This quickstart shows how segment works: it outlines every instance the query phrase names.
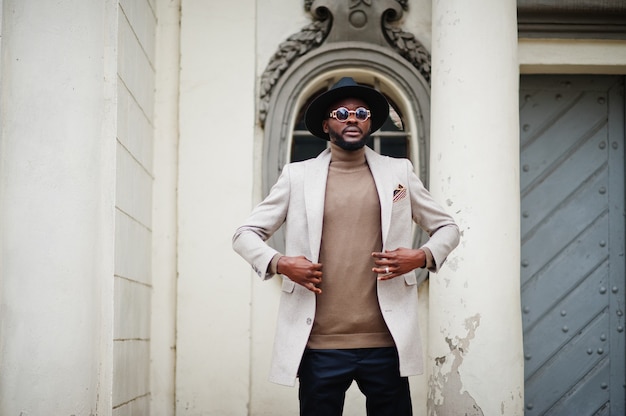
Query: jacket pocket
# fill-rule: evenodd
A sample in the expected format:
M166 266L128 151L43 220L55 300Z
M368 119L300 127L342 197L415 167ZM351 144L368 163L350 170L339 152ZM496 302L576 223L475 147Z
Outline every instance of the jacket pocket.
M283 280L281 289L282 291L287 293L291 293L294 291L295 285L296 283L289 279L284 277Z
M405 282L408 286L412 286L417 284L417 280L415 272L411 272L409 273L404 275Z

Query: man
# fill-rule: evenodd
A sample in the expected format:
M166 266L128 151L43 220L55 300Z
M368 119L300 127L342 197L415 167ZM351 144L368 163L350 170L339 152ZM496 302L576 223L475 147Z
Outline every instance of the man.
M437 271L459 242L459 230L452 218L435 202L416 175L409 160L382 156L364 146L370 133L379 129L388 117L390 107L384 96L375 90L358 84L351 78L342 78L337 84L311 102L305 113L306 127L313 135L330 142L330 147L312 160L287 164L267 197L259 204L233 237L233 248L250 263L258 275L267 279L277 273L283 275L283 280L270 380L280 384L293 385L299 377L300 415L341 416L346 389L355 380L367 399L367 415L412 415L408 376L422 373L422 354L418 324L418 307L416 269L421 268ZM264 242L284 223L285 229L285 254L279 253ZM429 233L430 239L420 248L412 249L413 221Z

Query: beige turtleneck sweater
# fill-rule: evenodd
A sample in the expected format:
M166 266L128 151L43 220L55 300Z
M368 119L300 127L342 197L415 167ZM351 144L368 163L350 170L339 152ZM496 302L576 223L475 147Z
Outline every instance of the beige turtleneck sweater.
M371 253L382 249L380 205L375 184L364 155L364 149L350 153L331 143L332 156L327 179L320 261L323 266L322 293L316 297L317 301L315 320L307 347L314 349L332 349L386 347L395 345L382 316L377 297L377 275L372 270L374 263Z

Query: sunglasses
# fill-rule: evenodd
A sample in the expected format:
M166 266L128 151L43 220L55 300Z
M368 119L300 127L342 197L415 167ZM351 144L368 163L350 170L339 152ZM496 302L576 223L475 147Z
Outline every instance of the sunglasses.
M354 115L358 121L365 121L371 116L370 111L363 107L359 107L355 110L349 110L345 107L340 107L331 112L329 116L341 122L346 122L350 116L350 115Z

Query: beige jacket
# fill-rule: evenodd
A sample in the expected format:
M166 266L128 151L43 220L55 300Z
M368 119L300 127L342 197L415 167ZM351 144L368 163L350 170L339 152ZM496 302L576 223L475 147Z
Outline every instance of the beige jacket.
M326 180L331 156L328 149L316 158L286 165L269 194L254 210L242 226L237 229L233 238L233 249L250 263L258 275L265 279L271 278L269 263L278 252L264 242L284 224L285 228L285 255L294 256L303 255L313 262L318 262L321 239ZM433 199L415 174L410 161L382 156L367 147L365 154L376 185L381 206L381 222L384 250L393 250L399 247L413 247L413 221L431 236L423 246L431 251L435 265L431 271L437 271L443 264L446 258L459 242L459 230L453 219ZM313 324L316 302L314 293L283 276L282 292L269 380L279 384L294 385L302 356ZM415 271L400 277L378 282L378 298L383 317L393 337L399 353L401 376L421 374L423 367L418 315L417 279Z

